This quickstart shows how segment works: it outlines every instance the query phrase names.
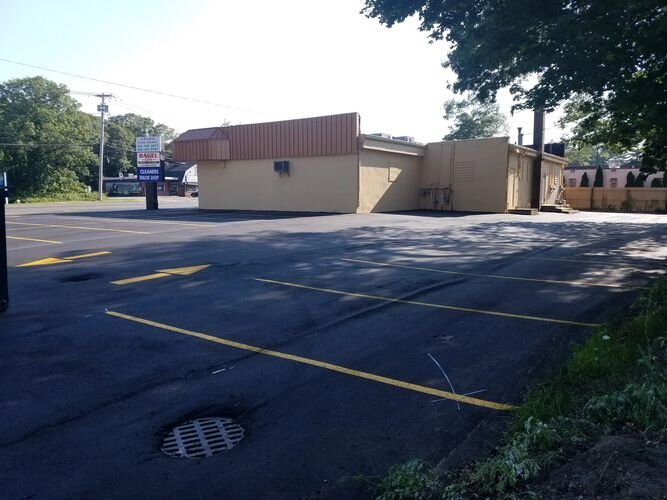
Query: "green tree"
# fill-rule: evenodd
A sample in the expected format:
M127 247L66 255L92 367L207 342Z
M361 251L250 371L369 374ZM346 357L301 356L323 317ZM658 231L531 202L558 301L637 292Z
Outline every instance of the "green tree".
M495 1L489 0L365 0L364 13L389 27L416 14L421 22L420 29L428 32L433 39L446 39L452 48L445 65L456 73L458 79L450 86L457 92L472 92L483 101L492 99L500 89L508 87L516 100L515 108L553 110L560 104L577 97L580 117L575 126L577 137L589 144L619 145L624 150L641 144L643 164L648 168L664 170L667 166L667 50L667 12L663 3L652 0L609 0L605 1L557 0L537 4L520 0Z
M603 187L604 183L604 176L602 166L598 165L596 171L593 187Z
M57 84L42 77L13 79L0 84L0 138L3 142L22 145L18 146L0 146L0 170L6 170L16 196L52 194L85 190L84 184L91 181L90 170L95 161L91 146L95 141L95 131L89 116L79 110L80 105L72 99L66 86Z
M444 136L444 140L453 140L483 138L496 136L502 134L507 133L508 127L506 118L500 111L497 104L492 102L483 102L475 101L472 97L464 100L451 99L445 102L444 107L444 118L449 121L453 121L450 132Z
M633 172L629 171L626 177L626 183L625 187L634 187L636 183L636 178Z
M105 157L104 170L105 176L116 176L134 171L136 162L135 143L136 138L132 131L126 127L110 120L105 126Z
M643 173L641 173L637 175L635 180L634 187L644 187L645 182L647 177L647 175Z
M650 188L658 188L663 187L663 182L660 178L656 177L655 176L652 180Z
M580 183L580 187L589 187L589 180L588 176L586 172L583 173Z
M155 123L151 118L131 113L113 116L109 118L109 124L120 126L129 131L132 137L131 144L127 143L125 139L118 138L117 147L112 158L110 155L110 161L114 166L109 168L116 171L115 176L119 172L133 171L136 166L136 154L130 154L126 156L131 165L127 166L125 161L121 158L123 149L127 149L134 150L134 146L136 137L147 135L161 135L163 138L163 146L166 152L170 152L171 142L176 137L176 133L174 129L162 123Z

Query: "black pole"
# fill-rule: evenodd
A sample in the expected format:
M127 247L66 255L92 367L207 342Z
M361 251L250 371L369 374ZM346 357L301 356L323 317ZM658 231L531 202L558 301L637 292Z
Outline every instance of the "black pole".
M146 210L158 210L158 203L157 182L149 181L145 183Z
M544 150L544 137L543 133L544 129L544 112L540 110L534 110L533 147L537 152L537 157L533 160L532 173L531 198L531 207L534 208L540 209L541 192L541 175L542 157Z
M3 185L0 188L0 312L3 312L7 310L9 302L8 280L7 259L6 231L5 212L5 201L8 195L7 187Z

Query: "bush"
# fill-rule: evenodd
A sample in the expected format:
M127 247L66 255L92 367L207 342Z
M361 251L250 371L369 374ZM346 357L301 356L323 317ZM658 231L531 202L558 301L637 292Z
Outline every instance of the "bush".
M580 187L589 187L589 179L586 172L584 172L580 182Z
M636 183L636 179L634 173L631 171L627 173L626 179L626 183L625 187L634 187Z
M640 383L631 383L621 390L610 394L593 397L589 400L584 408L584 413L590 420L603 426L605 431L609 433L616 431L632 431L655 435L661 438L667 437L667 381L663 375L653 379L647 379Z
M602 166L598 165L596 170L593 187L603 187L604 183L604 176Z
M656 177L652 180L650 188L658 188L663 187L665 181L659 178Z
M439 476L436 470L424 462L419 460L413 460L404 464L396 465L391 468L386 476L379 485L379 489L381 493L376 500L429 500L437 498L437 493L442 490L442 484Z

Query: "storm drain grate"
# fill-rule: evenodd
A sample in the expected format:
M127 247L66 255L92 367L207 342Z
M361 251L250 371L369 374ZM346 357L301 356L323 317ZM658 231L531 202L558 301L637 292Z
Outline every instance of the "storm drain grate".
M181 458L203 458L227 451L235 446L244 436L244 429L232 419L217 417L210 417L192 420L174 428L164 439L161 450L169 456Z

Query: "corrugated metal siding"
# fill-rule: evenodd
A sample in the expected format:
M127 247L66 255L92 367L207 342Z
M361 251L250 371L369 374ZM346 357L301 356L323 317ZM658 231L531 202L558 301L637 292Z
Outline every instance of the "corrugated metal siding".
M175 161L193 161L216 160L230 160L230 153L229 140L223 139L209 139L207 140L186 140L188 141L175 140L172 144L173 157Z
M344 114L266 123L240 125L211 129L203 129L186 132L173 142L173 153L175 161L232 160L243 160L277 158L292 158L310 156L323 156L353 154L358 153L359 117L357 113Z

